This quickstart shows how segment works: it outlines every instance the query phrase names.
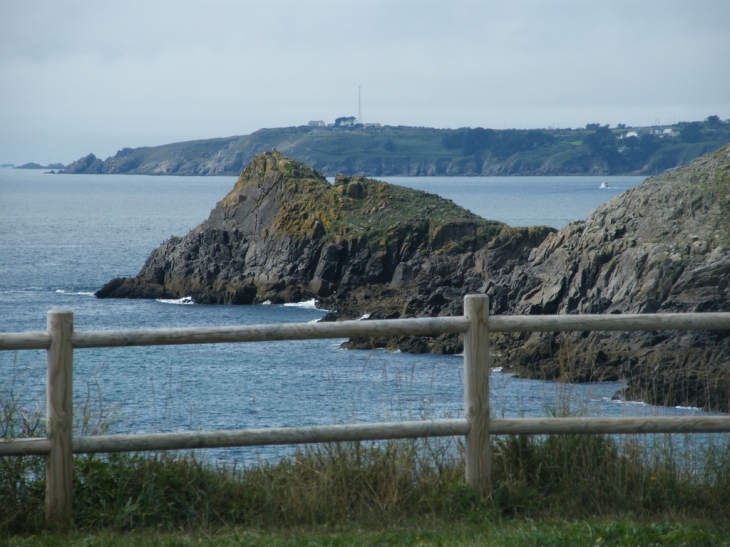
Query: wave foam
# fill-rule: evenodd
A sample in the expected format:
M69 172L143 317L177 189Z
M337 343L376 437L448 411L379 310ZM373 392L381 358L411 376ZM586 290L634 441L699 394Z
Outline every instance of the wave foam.
M79 295L86 296L93 296L95 292L87 292L79 291L81 292L72 291L68 291L61 289L59 289L54 292L61 294Z
M286 307L294 307L306 309L312 309L316 310L316 301L313 297L311 300L301 302L293 303L288 303L282 304Z
M188 296L178 299L156 299L156 301L161 303L168 304L189 305L194 304L193 297Z
M600 400L604 402L627 405L646 406L651 406L647 403L642 401L628 400L618 398L603 396Z

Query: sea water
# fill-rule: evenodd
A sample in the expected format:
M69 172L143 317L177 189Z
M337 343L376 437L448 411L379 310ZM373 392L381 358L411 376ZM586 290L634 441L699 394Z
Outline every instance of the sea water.
M504 222L511 226L536 226L540 225L561 228L573 220L582 220L596 207L643 181L645 177L633 176L597 177L593 176L549 177L526 176L522 177L386 177L385 181L437 194L447 198L483 217ZM605 182L607 187L600 187Z
M93 417L101 413L111 432L122 433L255 428L437 418L463 416L463 357L344 350L339 347L344 340L305 341L125 348L81 349L74 352L74 394L77 419L88 406ZM193 305L185 300L98 300L92 296L108 279L136 274L151 251L171 235L182 235L205 219L215 205L232 187L236 177L161 177L118 175L51 175L36 171L1 169L0 174L0 332L44 331L48 309L72 309L76 330L93 330L261 324L318 321L326 312L311 302L289 305L230 306L224 305ZM592 208L642 181L642 177L552 177L398 178L385 180L442 195L482 216L516 225L544 224L558 228L571 220L585 217ZM514 377L495 369L491 376L492 416L541 416L566 409L590 415L695 414L695 409L669 409L611 399L622 386L616 382L569 386ZM28 415L43 410L45 391L45 351L6 352L0 352L0 388L6 397L17 397ZM205 457L219 461L273 459L292 453L292 446L206 450ZM493 366L502 366L500 356L494 355ZM609 182L610 189L598 188L603 181Z

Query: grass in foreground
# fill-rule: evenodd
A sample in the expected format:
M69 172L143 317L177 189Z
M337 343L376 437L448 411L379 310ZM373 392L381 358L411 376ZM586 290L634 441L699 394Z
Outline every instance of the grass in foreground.
M492 439L492 497L480 501L463 481L464 467L459 443L453 439L404 440L375 443L340 443L309 446L280 461L249 466L214 467L186 453L87 455L74 457L74 529L62 535L46 534L44 521L45 463L42 457L0 457L0 545L102 544L137 544L198 545L258 544L269 545L489 545L652 544L722 545L730 529L730 449L727 436L708 437L621 437L578 435L496 437ZM42 420L29 417L13 401L0 405L0 433L6 438L42 436Z
M622 521L710 521L716 526L730 526L730 456L727 446L693 447L702 457L689 460L659 443L649 452L633 444L619 445L612 437L568 435L543 437L506 437L493 439L493 497L481 502L463 482L463 465L454 446L445 441L403 441L320 445L297 452L294 457L245 468L214 468L186 454L81 456L75 458L74 491L74 515L76 530L99 531L258 529L293 530L302 526L343 527L362 526L382 530L401 527L406 523L434 523L438 529L493 529L496 522L515 521L516 530L529 530L518 522L533 518L543 522L605 518L613 526ZM0 458L0 534L34 534L44 530L44 467L40 458ZM546 524L539 524L539 530L553 530ZM693 530L680 524L681 534Z
M105 531L89 534L75 532L24 537L18 536L0 539L0 546L25 547L66 545L73 546L141 546L183 547L262 546L280 547L291 546L353 546L411 546L415 547L440 546L526 546L562 547L594 545L599 546L730 546L730 527L713 522L692 521L683 523L670 522L602 521L593 519L577 521L534 522L529 520L474 523L448 523L429 521L386 527L360 526L355 524L333 527L300 527L283 530L227 528L212 533L194 532L161 532L146 530L121 534Z

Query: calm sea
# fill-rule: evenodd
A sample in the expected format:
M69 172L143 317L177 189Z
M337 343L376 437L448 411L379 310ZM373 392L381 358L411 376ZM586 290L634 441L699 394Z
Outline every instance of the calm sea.
M381 351L346 351L339 348L341 340L249 344L76 350L74 366L74 390L78 417L86 404L108 416L111 431L121 433L311 425L454 416L462 415L462 356L411 355ZM188 305L150 300L96 300L92 293L113 277L135 275L151 251L170 235L182 235L201 221L234 184L235 177L175 177L67 175L56 176L34 171L1 169L0 174L0 332L45 331L48 309L73 309L76 330L86 330L229 325L317 321L325 312L308 303L296 305L226 306ZM483 216L516 225L542 224L557 227L585 216L597 205L641 182L642 177L398 178L384 180L443 195ZM544 415L568 396L573 410L605 415L632 415L640 413L693 413L691 409L659 409L640 404L611 401L619 383L566 386L517 378L494 371L492 375L492 415ZM0 391L23 401L27 414L43 407L45 351L0 352ZM214 450L205 454L212 459L248 461L275 458L291 452L291 447ZM611 188L598 188L605 180Z

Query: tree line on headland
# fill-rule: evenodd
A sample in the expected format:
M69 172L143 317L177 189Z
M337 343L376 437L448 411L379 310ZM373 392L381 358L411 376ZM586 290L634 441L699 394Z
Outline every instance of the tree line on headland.
M182 175L237 175L257 153L275 149L316 169L324 175L408 176L583 175L650 175L683 165L700 156L730 142L730 121L711 116L704 121L682 122L673 125L631 128L621 124L614 128L594 123L580 129L501 130L480 128L440 129L421 127L366 125L359 124L311 125L259 130L249 135L182 142L152 147L124 148L105 160L90 154L68 165L62 173Z

